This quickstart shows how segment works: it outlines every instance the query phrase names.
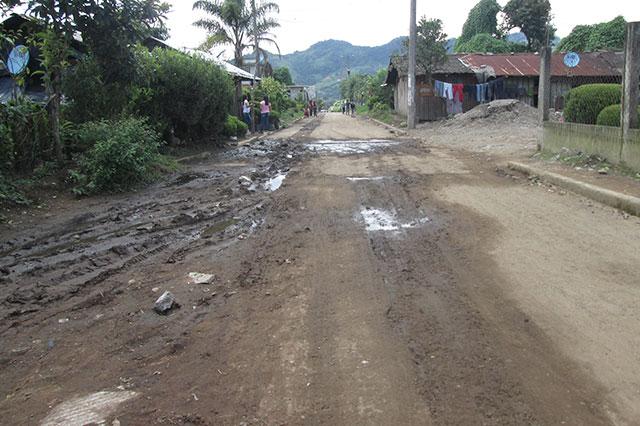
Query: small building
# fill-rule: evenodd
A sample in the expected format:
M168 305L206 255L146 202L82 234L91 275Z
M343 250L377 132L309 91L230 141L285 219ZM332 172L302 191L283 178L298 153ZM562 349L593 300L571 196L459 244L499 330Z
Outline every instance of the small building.
M287 92L291 100L295 100L301 98L304 103L308 103L311 100L316 99L316 91L314 86L296 85L288 85L287 88Z
M445 100L435 95L433 87L434 81L471 86L498 80L502 80L501 89L492 99L515 99L534 107L538 106L538 95L540 60L538 53L517 53L513 54L463 54L449 55L444 64L436 69L429 80L422 70L417 71L417 117L419 121L431 121L445 118L449 115ZM572 88L586 84L599 83L621 83L624 61L623 52L593 52L580 54L580 63L572 68L565 66L563 53L552 54L551 75L551 101L556 110L563 110L566 95ZM386 83L394 86L394 108L401 114L407 115L407 97L408 89L406 56L396 56L391 58ZM465 96L463 112L470 110L479 103L473 96Z

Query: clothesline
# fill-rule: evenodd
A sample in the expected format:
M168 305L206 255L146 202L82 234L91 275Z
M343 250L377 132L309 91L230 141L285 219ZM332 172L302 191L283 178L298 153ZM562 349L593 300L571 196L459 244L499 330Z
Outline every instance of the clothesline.
M455 103L460 103L464 102L465 94L473 98L479 103L488 102L495 99L503 99L507 93L505 89L505 78L499 78L485 83L470 85L449 83L435 80L434 91L437 96L444 98ZM517 93L516 94L521 96L527 93L524 88L515 89Z

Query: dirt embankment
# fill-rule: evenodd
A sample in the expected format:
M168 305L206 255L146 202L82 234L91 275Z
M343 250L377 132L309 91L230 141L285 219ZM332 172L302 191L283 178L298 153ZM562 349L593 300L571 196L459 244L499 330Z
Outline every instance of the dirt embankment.
M469 151L490 154L498 157L530 155L535 152L541 137L541 129L537 123L537 110L516 100L498 100L487 104L479 105L466 113L458 115L451 119L435 122L423 123L415 130L409 132L410 136L422 139L429 145L464 149Z

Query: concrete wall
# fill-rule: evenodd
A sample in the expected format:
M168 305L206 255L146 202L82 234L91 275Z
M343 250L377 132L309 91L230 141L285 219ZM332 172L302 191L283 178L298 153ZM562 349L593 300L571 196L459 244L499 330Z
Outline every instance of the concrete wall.
M615 127L588 125L573 123L544 122L543 149L548 152L559 153L564 147L574 151L579 151L593 155L597 155L606 159L613 164L618 164L622 163L640 172L640 130L633 130L632 141L623 147L621 129Z

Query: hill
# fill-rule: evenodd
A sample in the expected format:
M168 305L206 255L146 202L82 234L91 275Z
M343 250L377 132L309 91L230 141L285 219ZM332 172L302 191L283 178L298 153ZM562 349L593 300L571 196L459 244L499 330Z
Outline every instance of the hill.
M273 67L285 66L289 69L296 84L315 85L318 93L318 97L329 102L340 99L339 84L340 80L346 78L348 69L353 73L373 73L380 69L388 67L390 55L401 52L404 37L399 37L384 45L375 47L355 46L345 41L333 40L327 40L314 44L307 50L299 51L279 57L275 55L270 56L270 60Z

